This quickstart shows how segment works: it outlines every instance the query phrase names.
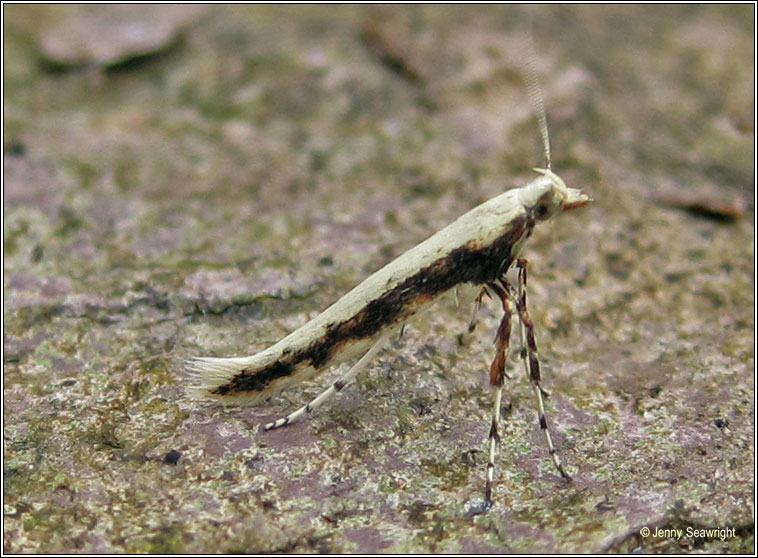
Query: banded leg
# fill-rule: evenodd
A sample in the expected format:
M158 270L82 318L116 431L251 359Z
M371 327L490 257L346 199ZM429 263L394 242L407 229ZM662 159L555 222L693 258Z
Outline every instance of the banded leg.
M358 373L382 348L394 330L394 329L383 334L377 341L348 371L314 399L307 404L286 416L266 425L262 428L266 431L285 426L307 413L312 413L328 399L335 394L340 392Z
M485 495L485 502L491 503L492 490L494 475L496 452L500 439L498 428L500 420L500 411L504 381L507 376L505 369L509 351L511 331L512 301L506 290L496 283L492 283L488 286L498 295L502 303L504 314L497 331L495 342L496 346L495 355L490 367L490 384L496 388L494 394L491 426L488 437L489 441L489 457L487 468Z
M474 306L471 318L467 329L468 333L472 333L476 328L478 324L479 320L479 314L482 302L484 296L488 294L487 290L483 288L476 297L474 301Z
M533 323L527 309L526 296L527 274L526 268L528 263L526 259L520 258L516 264L518 271L518 292L516 304L520 320L521 354L527 376L532 384L538 403L538 418L540 427L544 434L549 453L556 469L564 479L571 480L571 478L565 471L554 447L545 416L543 390L540 384L541 375Z

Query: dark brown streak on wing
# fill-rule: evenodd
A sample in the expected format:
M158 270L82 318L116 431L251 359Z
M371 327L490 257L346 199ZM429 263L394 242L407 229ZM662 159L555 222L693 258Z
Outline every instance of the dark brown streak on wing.
M327 364L346 342L372 337L389 324L396 323L410 317L417 307L461 283L484 284L499 278L510 265L512 245L533 227L534 221L524 216L508 224L503 233L488 246L477 246L473 241L452 251L421 270L371 302L357 314L346 321L329 325L325 336L300 351L289 354L261 370L243 370L226 384L213 389L211 393L219 395L252 391L262 391L274 380L291 375L298 364L306 362L317 369Z

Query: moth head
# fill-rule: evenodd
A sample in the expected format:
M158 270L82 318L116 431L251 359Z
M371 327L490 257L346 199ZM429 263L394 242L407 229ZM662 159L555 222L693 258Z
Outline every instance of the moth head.
M578 189L567 187L562 179L549 169L541 169L535 168L534 170L543 176L523 188L519 194L519 198L525 209L537 220L546 220L563 211L581 207L591 202L592 198Z

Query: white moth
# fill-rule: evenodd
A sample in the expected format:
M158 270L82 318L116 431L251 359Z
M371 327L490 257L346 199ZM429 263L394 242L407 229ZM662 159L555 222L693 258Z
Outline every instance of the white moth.
M448 291L467 284L489 292L501 300L504 311L496 339L496 354L490 369L490 383L496 388L489 436L490 451L487 475L486 503L491 501L500 407L514 306L521 323L522 355L526 371L538 399L539 418L554 464L564 478L568 478L555 452L546 423L533 326L526 307L526 261L520 258L525 243L537 225L565 211L586 205L592 199L578 189L570 188L550 168L550 155L546 121L535 79L532 72L527 79L531 100L537 103L539 123L548 163L545 169L534 169L541 175L521 188L509 190L481 204L370 276L319 315L272 346L254 355L234 358L203 357L190 360L187 364L197 383L189 388L193 396L225 403L257 402L270 397L290 385L312 378L332 366L360 356L350 370L312 401L285 417L265 425L264 430L285 426L305 413L310 413L331 396L341 390L382 347L390 336L407 320L423 310ZM505 277L511 267L519 268L518 287L513 286Z

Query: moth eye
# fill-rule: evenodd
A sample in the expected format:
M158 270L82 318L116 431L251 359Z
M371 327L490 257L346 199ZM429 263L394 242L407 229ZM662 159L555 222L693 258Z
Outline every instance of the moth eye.
M543 202L535 206L533 211L536 218L540 220L547 218L549 214L550 210L547 203Z

